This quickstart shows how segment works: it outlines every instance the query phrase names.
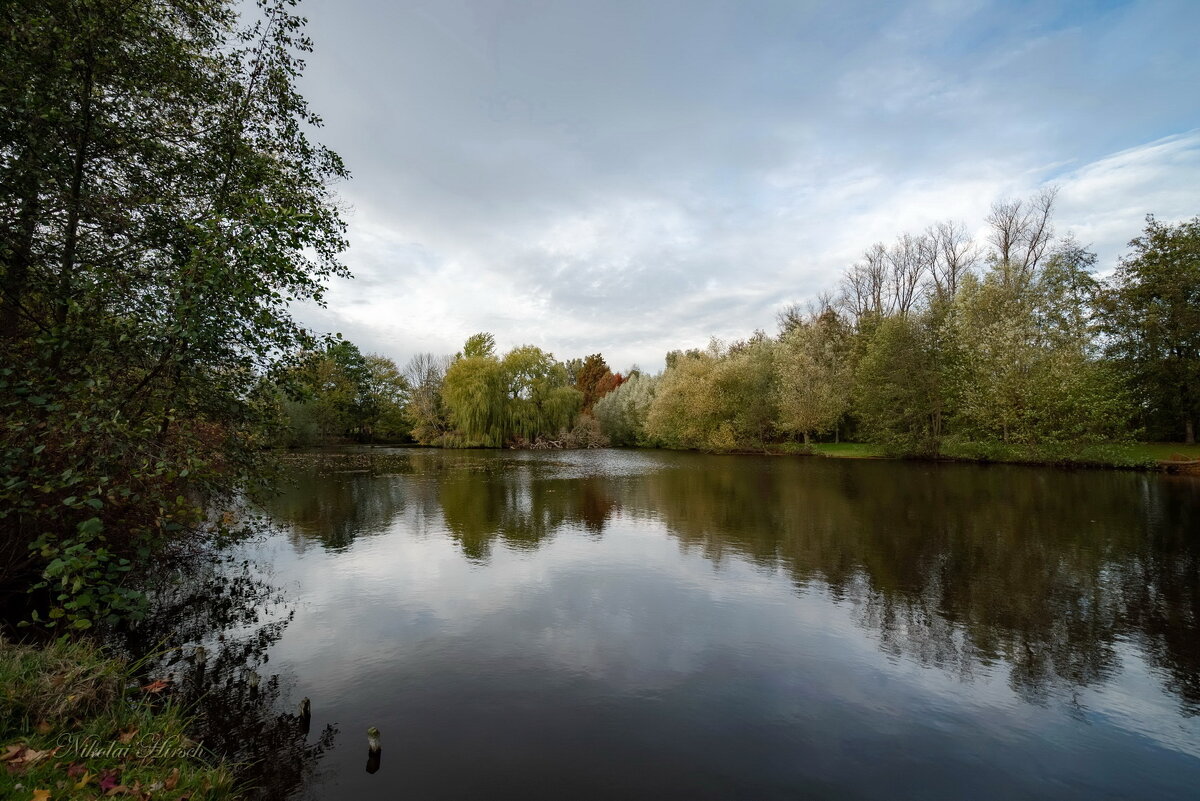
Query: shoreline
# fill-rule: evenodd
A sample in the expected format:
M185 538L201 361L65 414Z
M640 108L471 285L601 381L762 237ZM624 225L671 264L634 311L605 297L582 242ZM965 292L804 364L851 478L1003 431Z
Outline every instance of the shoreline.
M944 463L1005 464L1047 467L1126 470L1200 476L1200 446L1177 443L1104 443L1088 445L1028 446L1008 446L995 443L953 443L936 455L896 452L872 443L851 442L802 444L790 443L770 443L762 449L748 448L713 450L634 446L608 446L615 450L664 451L687 451L717 455L798 456L838 459L877 460ZM313 448L277 449L278 453L294 455L362 449L389 448L440 451L473 450L510 450L555 452L561 450L589 450L584 448L540 449L500 447L454 448L413 443L346 443L331 443Z

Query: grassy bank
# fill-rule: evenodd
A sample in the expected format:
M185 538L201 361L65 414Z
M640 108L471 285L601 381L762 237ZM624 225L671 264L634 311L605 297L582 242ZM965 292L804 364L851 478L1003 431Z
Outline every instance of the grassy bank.
M1179 459L1200 460L1200 445L1187 445L1176 443L1124 443L1085 445L1029 446L1016 446L996 443L947 442L942 449L940 458L952 460L1024 464L1071 465L1147 469L1159 469L1160 462ZM866 443L844 443L813 443L807 446L797 443L787 443L771 447L772 452L816 455L835 458L907 458L905 454L890 451L884 446Z
M187 716L162 693L161 683L140 687L132 682L128 664L111 658L87 642L56 642L43 647L16 645L0 638L0 797L16 799L90 799L110 797L223 801L236 798L232 774L217 762L206 759L203 747L186 738Z

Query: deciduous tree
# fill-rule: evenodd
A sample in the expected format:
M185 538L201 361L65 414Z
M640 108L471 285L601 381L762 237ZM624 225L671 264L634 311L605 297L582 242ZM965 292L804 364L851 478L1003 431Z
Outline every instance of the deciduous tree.
M1200 216L1172 226L1148 216L1143 233L1130 242L1132 253L1122 260L1103 297L1103 316L1108 354L1117 361L1135 395L1140 416L1154 436L1194 443L1200 415Z

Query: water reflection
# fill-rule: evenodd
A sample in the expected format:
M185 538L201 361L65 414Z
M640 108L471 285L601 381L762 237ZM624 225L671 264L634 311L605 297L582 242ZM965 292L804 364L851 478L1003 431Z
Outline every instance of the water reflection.
M815 586L846 606L885 652L969 681L982 666L1004 668L1011 687L1025 700L1042 704L1055 695L1072 702L1076 688L1103 685L1121 670L1120 644L1137 645L1187 716L1200 712L1200 549L1194 529L1200 517L1200 487L1194 479L1117 472L1065 471L1022 468L612 452L557 455L413 451L306 456L296 464L295 483L270 509L288 527L298 549L315 542L332 551L401 526L413 531L439 531L454 539L465 558L485 565L498 546L516 552L538 548L563 532L601 537L612 518L662 522L685 550L701 553L716 566L731 558L789 574L798 593Z
M137 669L145 680L167 677L172 687L160 697L187 710L191 722L188 731L206 750L233 766L242 797L249 799L279 799L299 791L314 775L317 763L332 746L338 729L327 723L316 737L309 737L310 715L282 712L290 693L290 680L269 669L269 653L295 616L294 603L263 574L266 566L236 557L230 549L217 549L182 562L176 570L149 577L152 605L147 619L118 632L128 652L150 654Z

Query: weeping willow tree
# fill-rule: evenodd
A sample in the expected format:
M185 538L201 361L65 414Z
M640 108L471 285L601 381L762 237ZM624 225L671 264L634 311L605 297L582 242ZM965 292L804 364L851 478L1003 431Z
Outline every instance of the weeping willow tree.
M459 435L458 444L465 446L477 445L493 447L503 444L506 425L506 396L503 370L490 341L483 347L472 347L479 344L473 336L462 353L458 354L446 372L443 387L443 396L452 424Z
M572 387L566 367L536 346L522 346L514 349L501 358L495 354L494 340L490 334L478 334L471 337L445 373L443 396L460 445L496 447L518 438L529 441L569 428L581 405L582 394Z
M502 365L507 384L506 417L510 435L533 441L540 435L551 435L570 426L582 404L583 394L571 386L568 371L549 354L534 346L527 345L513 349L504 358Z

